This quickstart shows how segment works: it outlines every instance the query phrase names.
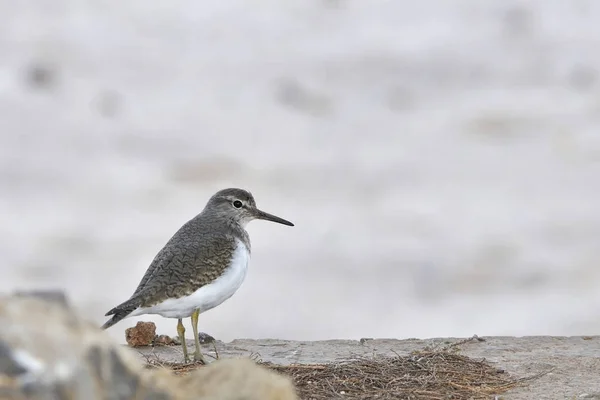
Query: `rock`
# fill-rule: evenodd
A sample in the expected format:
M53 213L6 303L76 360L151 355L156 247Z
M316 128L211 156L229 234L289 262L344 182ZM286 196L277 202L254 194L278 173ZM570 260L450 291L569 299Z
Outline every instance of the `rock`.
M152 322L148 322L138 321L135 327L131 327L126 329L125 334L127 344L133 347L148 346L152 344L156 336L156 325Z
M189 393L193 393L201 398L215 398L221 400L293 400L298 399L293 385L288 378L267 369L246 358L238 359L224 359L211 363L206 367L200 368L192 374L182 378L183 389Z
M67 299L65 295L62 291L54 290L35 290L31 291L15 291L12 296L23 297L35 297L44 300L59 303L65 307L69 307Z
M169 346L179 344L178 341L174 340L174 339L167 335L157 335L154 339L154 345L158 345Z
M215 338L212 336L206 333L202 332L198 333L199 341L202 344L207 344L215 342Z
M0 398L16 400L72 400L76 399L95 400L126 400L130 399L159 400L232 400L236 399L293 400L297 398L291 381L248 360L218 360L191 373L186 377L180 377L165 369L146 370L133 350L112 341L108 334L95 325L82 319L58 296L40 296L36 294L20 294L12 296L0 296Z
M134 354L121 348L96 326L79 318L60 296L41 296L35 293L29 294L21 293L14 296L0 298L0 397L17 399L24 398L36 400L65 399L130 399L137 395L168 399L170 393L154 386L150 378L143 374L142 367Z

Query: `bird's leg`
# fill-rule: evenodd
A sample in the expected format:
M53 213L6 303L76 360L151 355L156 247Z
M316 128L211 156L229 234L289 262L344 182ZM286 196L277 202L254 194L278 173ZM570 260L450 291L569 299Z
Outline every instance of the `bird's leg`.
M196 361L200 361L204 364L206 364L206 362L201 352L198 331L198 326L199 308L192 313L191 317L195 343L195 347L194 360Z
M182 318L178 319L177 330L181 344L182 344L183 353L184 357L184 363L188 363L189 362L189 358L187 350L187 347L185 339L185 328L182 322Z

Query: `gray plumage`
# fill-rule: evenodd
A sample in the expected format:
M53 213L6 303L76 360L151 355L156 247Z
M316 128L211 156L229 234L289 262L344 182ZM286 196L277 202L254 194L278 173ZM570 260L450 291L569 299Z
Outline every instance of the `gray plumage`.
M292 223L257 209L255 201L251 193L241 189L232 188L219 191L210 198L203 211L183 225L171 238L155 257L130 299L107 312L106 316L113 315L101 328L107 329L126 317L139 307L150 307L171 298L179 298L189 295L198 289L213 282L222 275L230 263L238 240L244 244L249 252L251 248L249 236L245 229L246 224L254 219L265 219L291 226Z

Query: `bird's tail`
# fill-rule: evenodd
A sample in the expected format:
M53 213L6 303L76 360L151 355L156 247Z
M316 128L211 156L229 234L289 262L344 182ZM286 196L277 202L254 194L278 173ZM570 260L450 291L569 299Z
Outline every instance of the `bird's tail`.
M120 321L128 316L131 312L129 311L122 312L124 311L119 310L107 321L102 325L101 329L105 330L106 329L114 325Z
M132 299L112 309L104 315L108 316L112 315L112 317L102 325L101 329L105 330L106 329L114 325L128 316L137 308L136 302Z

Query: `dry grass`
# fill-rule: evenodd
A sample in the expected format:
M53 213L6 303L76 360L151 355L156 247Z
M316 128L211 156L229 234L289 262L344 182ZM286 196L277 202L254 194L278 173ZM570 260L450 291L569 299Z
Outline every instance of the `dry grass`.
M529 380L537 378L543 374L521 379L514 378L504 371L493 366L482 360L477 360L458 354L456 346L470 340L481 340L476 337L439 349L426 348L406 356L360 358L350 361L319 365L293 365L285 366L257 361L261 364L292 378L302 400L322 400L335 398L354 399L384 399L439 400L466 400L489 399ZM160 364L171 369L178 374L185 374L199 367L197 364L184 365L170 364Z
M477 361L461 355L440 351L421 351L408 356L381 357L324 365L296 365L286 366L266 365L291 377L295 384L302 399L329 399L334 398L355 399L427 399L431 400L444 399L489 399L494 395L500 394L517 385L520 381L512 378L505 372L482 361Z

